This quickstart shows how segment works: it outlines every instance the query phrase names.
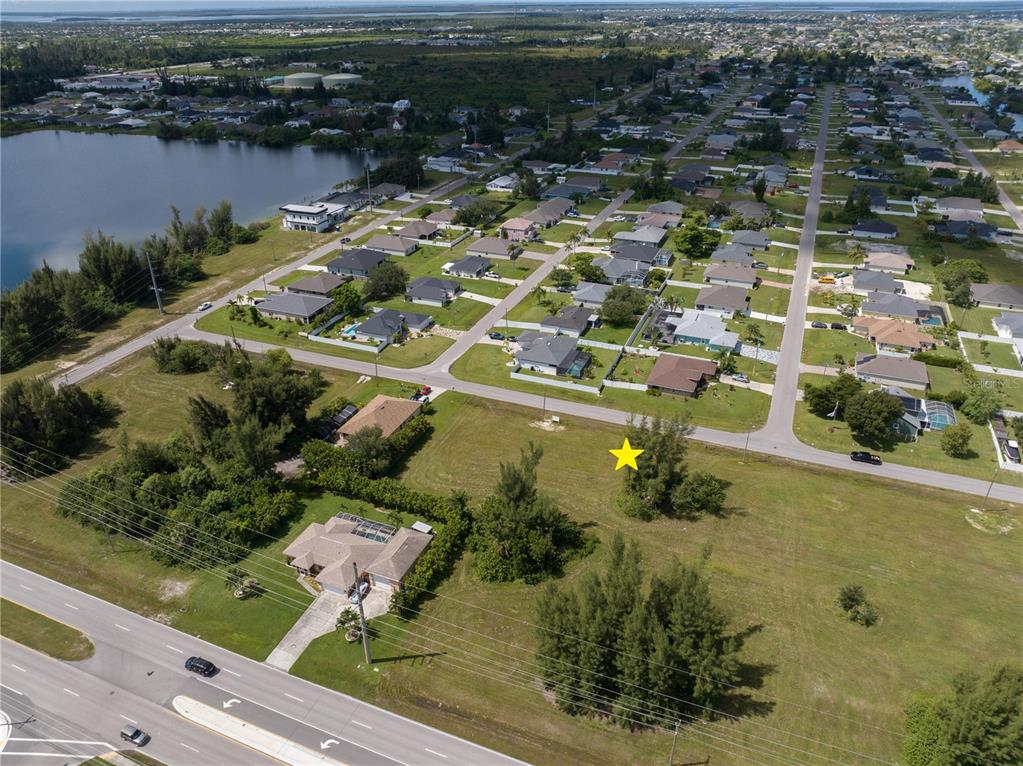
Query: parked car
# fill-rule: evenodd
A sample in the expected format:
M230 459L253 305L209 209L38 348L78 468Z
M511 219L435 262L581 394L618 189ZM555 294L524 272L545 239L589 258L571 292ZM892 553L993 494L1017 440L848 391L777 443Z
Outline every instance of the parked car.
M432 393L432 387L427 385L423 385L419 390L419 394L422 396L426 396Z
M867 463L874 465L882 465L882 461L880 457L865 451L854 451L849 454L852 461Z
M565 214L569 217L579 217L579 212L574 210L570 210Z
M828 324L824 322L818 321L812 321L811 324L811 328L818 329L828 329Z
M823 284L834 285L836 281L835 277L831 275L824 275L819 278L818 281L819 284Z
M743 373L736 373L731 376L734 381L742 383L749 383L750 381L749 377Z
M190 671L208 677L214 675L217 671L215 664L208 660L197 656L191 656L185 663L185 668Z
M1017 464L1021 462L1021 457L1019 443L1015 440L1008 439L1003 442L1003 451L1006 459L1013 463Z
M505 335L499 332L489 332L489 338L494 340L501 341L505 339Z
M351 238L349 237L343 237L338 240L339 244L347 244L351 242Z
M560 286L556 288L556 292L563 293L573 293L573 288L565 286Z
M205 311L212 308L213 303L209 301L205 301L198 305L198 311Z
M359 583L357 589L353 588L351 593L349 596L349 602L352 604L358 604L370 590L370 584L364 581Z
M506 339L510 342L516 342L517 340L517 336L512 335L508 335Z
M150 735L133 725L125 725L120 732L120 738L125 741L130 742L140 747L142 747L150 741Z
M501 276L498 272L489 271L484 274L485 278L497 279L501 279Z
M833 275L836 279L844 278L850 276L850 272L840 271L842 272L838 272Z
M764 262L760 261L754 261L753 266L756 269L768 269L768 264Z
M830 325L830 329L835 330L848 330L847 325L839 322L831 322Z

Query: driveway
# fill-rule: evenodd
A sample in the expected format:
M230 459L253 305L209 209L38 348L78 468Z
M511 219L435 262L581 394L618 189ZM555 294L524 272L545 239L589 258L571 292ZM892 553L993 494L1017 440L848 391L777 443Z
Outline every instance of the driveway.
M321 591L277 646L266 659L266 663L286 671L296 662L302 653L314 639L334 631L338 615L349 604L344 596L326 591Z

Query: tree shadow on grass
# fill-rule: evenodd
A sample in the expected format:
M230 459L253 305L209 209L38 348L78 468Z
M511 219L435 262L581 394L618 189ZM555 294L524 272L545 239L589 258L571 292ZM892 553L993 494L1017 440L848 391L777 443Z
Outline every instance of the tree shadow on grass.
M714 701L714 709L719 715L740 717L747 716L765 716L771 713L776 705L773 701L760 698L753 692L744 691L761 689L767 677L776 671L776 666L772 664L740 661L737 679L733 687L725 687L722 694ZM740 653L748 639L760 633L765 627L761 624L752 624L732 636Z

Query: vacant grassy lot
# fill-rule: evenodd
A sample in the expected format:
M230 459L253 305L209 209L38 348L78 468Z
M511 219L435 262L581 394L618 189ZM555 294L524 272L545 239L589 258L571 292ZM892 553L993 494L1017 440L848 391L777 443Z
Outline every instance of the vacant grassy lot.
M773 315L784 316L787 311L791 291L787 289L767 286L760 286L750 292L751 297L750 304L752 311L768 313Z
M0 601L0 635L11 640L60 660L71 661L79 661L87 659L93 655L94 647L90 640L79 631L3 597Z
M967 357L972 363L990 365L996 368L1010 370L1020 370L1021 366L1010 344L1006 343L987 342L963 338L962 343L965 348Z
M695 522L664 520L646 524L623 517L612 503L621 479L610 469L606 448L621 441L619 428L563 417L563 432L551 433L532 427L537 413L487 401L463 399L436 422L432 443L411 459L402 477L414 485L441 492L458 485L480 498L496 481L499 461L512 459L531 440L546 451L539 470L541 484L569 513L605 540L617 529L641 544L648 567L659 571L671 556L694 557L710 545L709 576L736 630L747 631L743 659L758 669L749 676L762 679L746 704L736 699L732 710L749 713L736 722L717 721L707 730L754 748L766 738L814 753L807 762L848 759L835 746L883 760L896 759L905 700L913 691L939 688L959 669L1010 657L1013 638L1023 626L1019 609L1006 611L1005 604L1020 602L1014 579L1021 560L1016 531L1001 535L980 531L969 524L971 499L859 476L752 458L740 464L737 453L693 445L692 465L730 478L729 515ZM501 683L498 673L482 673L467 652L530 675L533 605L538 588L518 584L488 586L473 578L469 554L412 626L383 622L373 650L385 659L374 673L358 668L362 653L333 635L319 640L294 671L468 736L535 763L661 763L671 741L663 735L629 734L597 721L572 719L552 709L538 689ZM861 583L882 614L881 624L867 631L845 620L833 605L838 588L849 582ZM737 746L725 755L701 744L722 744L682 728L679 740L689 760L736 766L751 762ZM603 563L604 547L566 572L568 582ZM489 436L497 429L502 435L499 445ZM1018 523L1016 508L1004 520Z
M835 355L841 355L847 364L852 364L857 352L874 353L874 345L861 336L846 331L826 329L805 329L803 347L801 358L802 362L809 364L835 366ZM834 316L828 321L844 321L842 317Z

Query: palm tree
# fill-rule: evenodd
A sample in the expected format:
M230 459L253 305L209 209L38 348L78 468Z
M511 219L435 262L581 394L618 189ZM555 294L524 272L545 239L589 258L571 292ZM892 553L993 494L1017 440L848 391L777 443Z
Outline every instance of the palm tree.
M757 354L754 360L753 374L755 374L757 362L759 361L759 351L763 344L764 340L763 333L759 325L750 322L745 327L743 333L743 341L749 343L757 348Z
M862 244L856 241L851 247L848 254L850 259L853 263L862 263L867 255L866 250Z

